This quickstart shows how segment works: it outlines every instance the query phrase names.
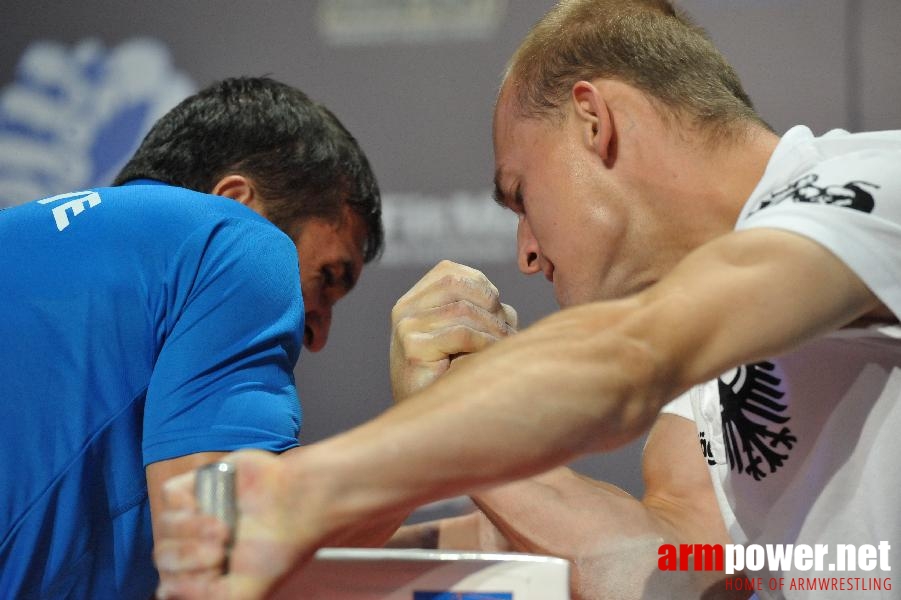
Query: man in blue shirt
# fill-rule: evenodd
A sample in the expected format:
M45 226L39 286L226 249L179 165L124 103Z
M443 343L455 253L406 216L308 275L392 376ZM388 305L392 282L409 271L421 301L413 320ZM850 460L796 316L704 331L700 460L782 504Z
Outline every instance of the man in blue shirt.
M160 598L260 598L338 533L455 493L469 492L514 549L571 557L575 598L709 598L730 595L789 596L794 572L802 584L811 565L747 565L749 579L787 584L772 592L710 565L708 549L733 544L772 548L885 548L886 560L867 588L892 596L890 558L900 539L901 355L901 132L832 132L818 138L804 126L777 136L756 113L734 71L705 34L668 0L562 0L531 30L507 67L494 112L495 199L517 215L518 265L523 274L543 274L563 309L464 361L457 356L471 351L429 340L402 349L401 404L364 425L279 460L255 450L232 455L240 516L226 577L218 577L227 530L197 513L188 475L166 485L167 511L155 554L162 573ZM546 471L588 452L614 450L648 432L643 454L644 498L563 470ZM463 270L443 264L393 309L395 340L404 340L421 313L438 314L441 307L421 302L435 282L458 279ZM682 562L674 572L669 548L694 548L694 569ZM470 529L474 547L491 549L499 540ZM493 487L531 474L535 479Z
M159 487L168 477L214 460L223 453L248 446L278 452L296 446L301 415L292 374L302 343L315 352L327 342L332 306L353 287L364 264L377 256L383 244L379 191L367 160L353 137L328 110L289 86L262 77L224 80L185 100L157 123L111 187L63 194L0 211L0 341L0 490L0 591L16 598L151 597L158 577L152 563L152 511L160 502Z

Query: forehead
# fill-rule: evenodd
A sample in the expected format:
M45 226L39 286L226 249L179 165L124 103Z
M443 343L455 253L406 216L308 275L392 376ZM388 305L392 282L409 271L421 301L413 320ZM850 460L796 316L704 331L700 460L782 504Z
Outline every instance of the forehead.
M368 234L366 224L362 217L345 206L339 219L331 220L314 217L306 219L300 226L296 241L299 247L304 253L303 259L308 262L351 261L357 269L362 268L364 247Z
M511 85L508 83L503 86L496 102L493 119L493 139L496 155L499 146L502 142L507 140L514 132L512 128L515 122L516 108L514 93Z
M550 123L537 118L522 116L517 109L514 95L507 86L499 96L494 115L493 135L496 188L503 190L509 185L511 179L521 177L532 168L535 161L547 156L548 144L553 142L555 138Z

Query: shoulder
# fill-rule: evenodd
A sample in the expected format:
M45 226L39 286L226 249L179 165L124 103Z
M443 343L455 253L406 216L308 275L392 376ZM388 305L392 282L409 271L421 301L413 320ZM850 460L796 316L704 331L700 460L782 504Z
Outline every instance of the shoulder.
M131 241L129 248L142 257L140 261L159 265L160 274L169 289L186 302L201 295L215 302L215 296L225 294L232 298L257 298L260 303L268 298L280 306L299 304L299 271L296 247L288 236L261 215L231 199L161 184L138 185L99 189L102 198L110 198L111 215L104 229L107 235L128 230Z
M193 247L208 251L208 245L225 244L253 255L276 250L294 257L294 243L272 223L254 211L231 199L154 182L142 182L117 187L96 189L102 201L108 204L109 218L104 224L107 231L131 231L137 242L143 239L153 241L155 245L166 246L167 242L180 244L183 249Z
M207 222L217 219L239 219L263 224L274 227L270 222L252 210L231 199L178 187L149 181L108 188L99 188L95 191L104 199L124 207L130 214L159 221L173 220L177 223Z
M744 221L762 212L770 212L775 207L826 206L853 210L860 214L872 214L898 220L901 216L901 142L901 131L893 131L853 134L836 130L816 139L808 133L807 137L789 132L774 154L766 174L744 209L740 221ZM835 215L847 215L847 211L841 211Z

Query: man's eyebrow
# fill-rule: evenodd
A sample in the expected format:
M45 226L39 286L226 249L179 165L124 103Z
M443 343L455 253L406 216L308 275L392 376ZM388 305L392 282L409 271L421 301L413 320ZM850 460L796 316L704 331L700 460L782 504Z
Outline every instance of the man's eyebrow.
M494 187L492 195L495 202L503 208L510 208L506 200L506 195L500 183L501 175L499 169L495 174L494 181Z

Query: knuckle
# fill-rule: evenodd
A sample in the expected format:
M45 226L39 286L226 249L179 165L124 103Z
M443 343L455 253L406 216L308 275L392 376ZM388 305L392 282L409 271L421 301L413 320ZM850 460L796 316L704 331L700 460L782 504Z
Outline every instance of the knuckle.
M406 316L408 311L407 306L406 297L402 297L395 303L391 310L390 317L392 323L396 323L402 320Z
M473 310L472 304L465 300L459 299L445 305L441 308L441 312L448 316L461 317L470 314Z
M415 333L407 336L401 341L402 351L406 361L410 363L415 363L426 351L432 338L431 334Z
M471 343L473 336L473 330L463 324L459 324L452 327L449 331L450 336L461 345Z
M395 336L399 337L403 337L410 333L412 326L411 320L409 316L403 316L395 321L393 328Z
M448 273L441 276L437 282L438 285L445 288L450 288L455 287L465 282L465 278L460 277L458 273Z

